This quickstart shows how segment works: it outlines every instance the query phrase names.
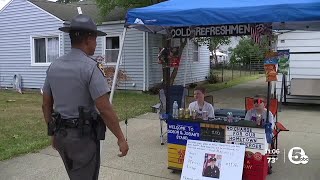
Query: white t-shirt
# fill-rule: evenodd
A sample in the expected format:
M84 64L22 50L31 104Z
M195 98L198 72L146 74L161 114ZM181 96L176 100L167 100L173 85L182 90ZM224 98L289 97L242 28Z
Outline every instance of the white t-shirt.
M202 110L199 106L197 101L195 101L189 104L190 115L191 114L192 116L192 111L195 110L197 110L199 114L202 114L202 111L206 111L208 112L208 116L209 118L213 118L215 117L214 113L214 109L212 105L210 103L206 102L204 102L204 107L203 105Z
M247 111L245 118L245 120L247 120L252 121L255 117L256 119L257 113L258 112L254 109L250 109L252 110ZM271 112L270 110L269 113L269 124L270 122L272 126L271 127L273 130L275 125L274 118L274 117L272 113ZM264 125L266 123L267 115L267 110L265 109L262 115L262 121Z

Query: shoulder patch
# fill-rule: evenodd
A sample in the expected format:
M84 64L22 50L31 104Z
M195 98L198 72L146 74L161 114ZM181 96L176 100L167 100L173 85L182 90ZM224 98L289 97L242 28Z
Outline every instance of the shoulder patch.
M106 77L106 75L104 71L103 65L101 63L97 63L97 66L100 70L104 77Z

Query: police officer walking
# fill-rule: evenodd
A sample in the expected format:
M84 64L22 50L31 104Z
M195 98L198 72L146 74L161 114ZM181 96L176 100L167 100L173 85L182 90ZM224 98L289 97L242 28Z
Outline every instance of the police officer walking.
M88 56L93 56L97 45L96 40L97 36L104 36L107 34L97 30L97 26L89 16L80 14L74 17L71 22L70 27L62 27L58 30L69 33L72 48L70 52L58 58L49 66L43 89L43 103L42 107L45 120L48 125L48 135L52 136L52 145L59 153L64 163L68 175L71 180L94 180L98 179L100 163L100 140L104 139L106 127L117 137L120 152L119 157L126 156L129 148L119 125L118 118L109 101L108 96L110 89L100 64L99 64Z

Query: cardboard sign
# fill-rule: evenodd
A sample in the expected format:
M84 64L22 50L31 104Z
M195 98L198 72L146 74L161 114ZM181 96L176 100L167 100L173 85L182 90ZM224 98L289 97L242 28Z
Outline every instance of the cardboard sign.
M263 155L265 155L268 147L267 146L265 130L263 129L246 127L226 126L226 143L232 144L236 144L245 145L247 151L250 151L254 153L258 152L262 154Z
M221 143L201 141L192 140L188 140L187 145L185 158L182 171L181 180L212 180L216 179L223 180L241 180L242 178L244 160L245 150L245 145L240 145Z

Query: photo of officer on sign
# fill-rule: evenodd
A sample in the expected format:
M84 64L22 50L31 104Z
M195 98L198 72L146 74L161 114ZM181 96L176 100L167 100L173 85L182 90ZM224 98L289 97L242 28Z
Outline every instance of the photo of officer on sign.
M221 155L209 154L205 154L205 159L203 169L203 173L202 173L204 177L209 177L219 179L220 177L220 170L221 164L220 166L221 159ZM217 162L217 159L219 159L219 162Z

